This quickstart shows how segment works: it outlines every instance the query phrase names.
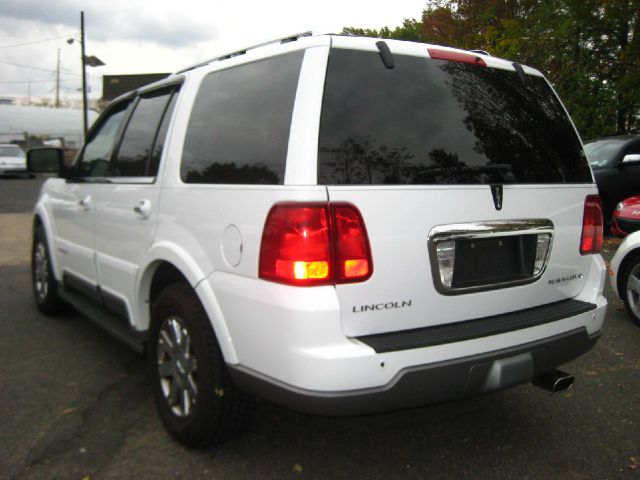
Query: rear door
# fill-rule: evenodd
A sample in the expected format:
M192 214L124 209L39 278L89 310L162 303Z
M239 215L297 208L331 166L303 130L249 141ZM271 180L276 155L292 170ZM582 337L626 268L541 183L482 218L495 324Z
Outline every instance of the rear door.
M333 48L330 53L322 110L319 143L318 183L327 185L330 202L350 202L360 210L368 230L373 260L373 276L366 282L337 286L345 335L356 336L463 321L555 302L577 295L583 287L591 261L578 253L585 197L596 192L578 136L555 94L539 74L487 57L486 61L473 55L441 59L430 58L426 45L423 51L393 51L394 68L388 68L379 52ZM557 278L572 279L555 283Z

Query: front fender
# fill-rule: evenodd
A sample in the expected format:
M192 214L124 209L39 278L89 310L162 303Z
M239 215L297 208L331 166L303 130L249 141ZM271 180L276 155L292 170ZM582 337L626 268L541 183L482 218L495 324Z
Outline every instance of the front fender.
M46 193L43 193L34 208L34 213L33 226L34 232L38 221L42 226L46 236L47 247L50 255L51 268L57 281L62 282L62 273L59 268L58 264L55 236L55 232L50 212L46 207L47 202L46 201L47 197Z
M640 231L631 234L626 237L619 246L609 266L609 276L611 285L615 292L620 295L618 288L620 268L625 259L632 252L640 249Z

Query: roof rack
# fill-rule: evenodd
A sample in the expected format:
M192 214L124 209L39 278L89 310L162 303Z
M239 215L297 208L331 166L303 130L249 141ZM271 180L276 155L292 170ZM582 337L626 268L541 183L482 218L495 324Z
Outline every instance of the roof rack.
M313 35L313 31L305 31L294 35L290 35L247 47L221 56L212 58L194 65L184 68L174 73L177 74L183 73L209 64L216 61L219 61L228 59L245 54L250 50L276 43L283 44L299 40L299 38Z

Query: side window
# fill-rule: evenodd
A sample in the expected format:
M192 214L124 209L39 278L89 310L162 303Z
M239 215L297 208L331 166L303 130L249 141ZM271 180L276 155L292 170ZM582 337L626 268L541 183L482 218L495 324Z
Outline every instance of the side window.
M102 119L85 146L82 156L79 160L78 174L83 177L104 177L107 173L112 152L116 138L130 101L125 101L113 107Z
M182 156L181 177L184 182L192 183L245 184L283 184L291 119L301 64L304 52L295 52L208 74L203 80L196 98L189 122Z
M172 115L178 95L176 90L172 95L168 105L163 116L162 122L158 131L149 162L147 176L156 176L157 174L161 157L164 147L167 135L168 126Z
M170 117L164 113L174 91L167 89L141 96L136 105L124 132L115 161L115 165L109 175L116 176L132 177L153 176L157 173L157 161L155 165L155 169L152 173L148 168L152 154L155 154L154 144L163 116ZM166 126L164 132L166 135Z

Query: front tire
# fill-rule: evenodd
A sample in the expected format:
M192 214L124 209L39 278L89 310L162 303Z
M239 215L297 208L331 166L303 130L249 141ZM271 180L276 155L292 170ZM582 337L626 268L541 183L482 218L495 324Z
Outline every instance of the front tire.
M627 261L621 276L621 294L627 313L635 324L640 325L640 253L637 253L628 263Z
M57 294L58 284L54 276L51 264L51 259L44 230L42 225L38 225L34 231L32 249L31 264L32 284L36 305L41 312L47 315L55 315L64 312L68 305Z
M253 415L254 399L236 389L227 371L225 363L209 319L194 291L185 283L175 283L164 289L153 306L148 353L149 364L156 405L162 421L168 431L178 442L191 447L202 447L223 442L242 432L249 424Z

